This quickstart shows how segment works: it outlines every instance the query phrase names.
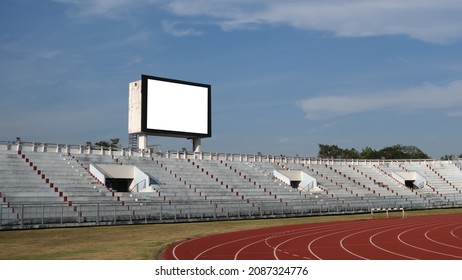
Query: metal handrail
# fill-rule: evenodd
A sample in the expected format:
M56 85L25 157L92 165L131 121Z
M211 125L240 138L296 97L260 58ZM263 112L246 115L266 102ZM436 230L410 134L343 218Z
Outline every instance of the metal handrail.
M146 179L143 179L143 180L139 182L129 189L130 192L139 192L145 189L146 189ZM142 188L140 190L139 185L142 184L143 184Z
M168 202L142 201L127 202L123 205L112 203L77 203L70 207L66 204L61 203L57 204L17 204L13 203L0 207L0 229L20 229L42 227L59 227L65 224L69 226L98 225L142 223L189 221L198 221L238 219L251 219L261 217L281 217L355 213L368 213L371 208L402 207L409 209L420 209L454 207L461 207L462 203L416 204L397 205L394 201L382 201L378 204L372 201L362 205L345 205L328 201L317 203L309 203L301 200L297 208L285 208L282 204L266 203L262 200L254 205L223 201L210 204L194 205L189 202L178 202L172 203Z

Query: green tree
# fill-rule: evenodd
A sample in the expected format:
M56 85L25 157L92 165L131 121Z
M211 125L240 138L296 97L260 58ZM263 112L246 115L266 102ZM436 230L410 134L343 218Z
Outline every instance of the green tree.
M353 148L349 149L344 149L343 151L342 158L345 159L357 159L359 158L359 154L357 150Z
M318 157L323 158L338 158L338 157L340 153L340 148L336 145L329 145L319 144L319 148Z
M400 144L392 146L383 148L378 153L380 157L380 158L391 159L426 159L430 158L430 157L418 148L414 146L408 146L398 145Z
M377 151L373 149L370 147L365 147L367 148L363 148L360 154L360 158L363 159L379 159L380 157Z
M118 138L112 138L114 139L110 139L111 144L111 148L118 148L119 146L120 139Z
M110 147L110 143L107 141L101 140L103 141L96 142L95 145L101 147L105 148L109 148Z
M394 145L396 146L385 147L378 151L380 158L389 159L405 159L409 158L401 150L399 145Z
M339 159L382 159L380 158L389 159L426 159L431 158L418 148L414 146L394 145L395 146L386 147L378 151L375 150L370 147L363 148L360 154L355 148L349 149L343 149L335 145L329 145L319 144L319 150L318 157L322 158Z
M442 160L451 160L455 157L452 155L445 155L440 158Z
M318 157L322 158L339 159L354 159L359 158L359 155L358 151L353 148L351 149L344 149L340 148L336 145L329 145L319 144L319 150Z
M107 148L117 148L119 147L119 143L120 139L118 138L112 138L114 139L110 139L110 141L103 140L95 143L95 145L100 147Z
M460 159L462 158L462 154L458 155L445 155L440 158L442 160L447 160Z

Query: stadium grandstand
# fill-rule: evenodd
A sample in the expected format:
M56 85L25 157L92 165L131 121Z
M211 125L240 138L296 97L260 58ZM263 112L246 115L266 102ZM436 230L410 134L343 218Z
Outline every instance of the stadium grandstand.
M368 213L374 210L427 209L462 206L462 164L457 160L337 160L314 158L182 151L156 152L150 150L101 148L88 145L70 145L9 141L2 141L0 145L0 229L23 229L32 228L200 221L362 213Z
M90 144L76 145L25 142L20 139L0 142L0 229L24 229L31 228L203 221L360 213L453 207L462 207L462 164L456 160L338 160L302 157L216 153L202 152L201 140L212 136L211 85L145 75L140 80L129 83L128 118L129 148L94 146ZM192 139L192 150L159 152L147 143L148 135ZM175 111L163 105L175 103Z

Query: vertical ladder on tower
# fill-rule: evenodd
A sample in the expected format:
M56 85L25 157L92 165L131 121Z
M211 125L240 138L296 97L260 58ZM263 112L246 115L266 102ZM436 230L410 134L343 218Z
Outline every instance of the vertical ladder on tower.
M139 137L138 139L138 134L129 134L129 149L133 150L137 150L138 148L138 143Z

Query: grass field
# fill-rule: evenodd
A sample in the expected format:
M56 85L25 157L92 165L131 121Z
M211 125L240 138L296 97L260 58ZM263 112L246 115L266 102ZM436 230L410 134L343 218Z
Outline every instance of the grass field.
M363 214L362 215L332 216L273 219L247 220L191 223L134 225L120 226L112 226L26 230L4 231L0 232L0 260L58 260L62 259L87 260L155 260L157 255L170 244L186 239L218 233L284 225L346 220L381 218L385 216L378 214L374 216ZM408 217L415 215L427 215L457 213L462 213L462 208L457 209L433 210L405 212Z

